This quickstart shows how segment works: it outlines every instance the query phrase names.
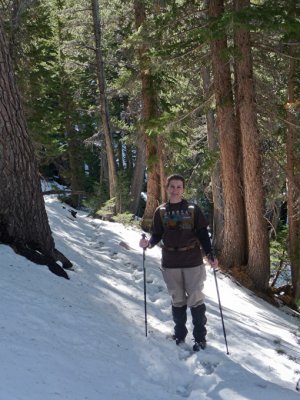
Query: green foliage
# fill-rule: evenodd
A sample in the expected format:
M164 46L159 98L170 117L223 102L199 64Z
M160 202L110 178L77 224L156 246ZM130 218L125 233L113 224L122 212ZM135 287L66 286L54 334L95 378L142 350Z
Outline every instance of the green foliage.
M113 220L113 216L115 215L116 203L116 198L112 198L108 200L107 200L104 204L100 209L96 211L95 216L107 220Z
M122 213L129 209L130 201L130 187L131 177L132 179L131 171L127 170L122 170L124 171L118 171L118 183L117 187L118 205L118 213Z
M89 193L88 193L83 201L83 205L90 210L90 214L94 216L97 212L108 200L108 193L105 187L103 189L103 186L98 183L94 183L93 190Z
M25 9L21 16L21 20L14 33L14 51L16 63L16 70L19 86L22 94L27 119L30 131L34 139L39 155L48 151L50 157L56 154L61 143L61 138L59 134L60 126L59 118L62 114L58 109L59 103L55 46L52 40L53 36L51 28L51 21L49 15L49 9L42 1L38 1Z
M129 212L124 212L126 213L120 213L115 216L112 218L114 222L117 222L127 226L133 225L134 221L134 216L133 214Z
M74 207L73 201L71 196L70 195L66 195L62 194L60 195L58 195L58 200L62 203L67 204L72 207Z
M113 142L119 171L117 195L121 214L129 208L131 182L136 154L137 137L142 125L141 83L139 73L138 46L145 43L148 47L147 62L152 78L151 90L157 93L159 107L157 117L149 120L146 125L147 133L154 142L160 135L164 148L166 174L176 171L181 173L188 178L189 197L205 203L204 193L209 192L210 174L219 157L218 149L212 153L208 150L205 114L208 109L214 109L214 99L204 91L201 73L203 67L211 66L210 39L228 37L229 48L224 56L230 63L237 55L232 43L234 28L238 27L252 30L254 70L256 83L259 129L262 135L261 148L263 156L264 180L268 202L285 197L285 137L286 129L284 105L286 101L287 63L284 57L288 53L287 40L292 38L296 41L300 34L298 17L293 18L289 10L292 2L269 0L253 1L250 7L238 13L228 6L220 18L209 19L201 2L186 0L155 2L146 1L147 23L136 33L132 2L103 0L100 4L108 99L113 135ZM84 171L84 164L88 165L90 173L80 177L80 188L88 193L84 203L93 210L100 209L108 198L106 169L102 168L103 138L88 149L84 145L85 140L100 131L98 96L96 82L94 45L90 0L35 0L23 13L19 25L14 32L15 38L13 45L17 67L17 74L28 123L35 145L42 171L50 170L49 165L54 165L69 184L72 176L69 155L71 147L81 163L79 170ZM159 161L157 155L149 158L148 168ZM9 7L5 13L6 22L10 20ZM125 153L130 158L130 162L122 158ZM299 70L296 78L299 83ZM122 155L117 155L120 148Z

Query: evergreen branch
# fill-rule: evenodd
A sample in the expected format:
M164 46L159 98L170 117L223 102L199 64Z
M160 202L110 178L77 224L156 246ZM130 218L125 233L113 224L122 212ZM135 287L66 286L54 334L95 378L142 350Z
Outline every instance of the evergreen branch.
M277 116L278 120L282 121L282 122L286 123L286 124L296 128L296 129L300 129L300 125L295 124L290 121L287 120L283 118L281 118Z
M271 51L271 52L279 55L287 59L290 59L299 60L300 58L287 53L281 51L275 47L270 44L265 43L267 44L261 43L259 45L257 41L255 47L255 48L260 49L265 51L266 50Z
M92 8L85 8L81 9L74 9L76 10L72 9L72 14L86 11L91 12L92 12Z
M80 191L62 190L56 189L58 190L51 190L45 191L41 194L46 195L60 194L69 195L79 195L87 193L84 191Z
M180 122L181 122L186 119L193 114L198 111L206 108L206 106L210 105L211 101L214 96L215 95L211 95L204 103L202 103L196 107L186 113L180 117L174 119L168 124L165 126L169 127Z

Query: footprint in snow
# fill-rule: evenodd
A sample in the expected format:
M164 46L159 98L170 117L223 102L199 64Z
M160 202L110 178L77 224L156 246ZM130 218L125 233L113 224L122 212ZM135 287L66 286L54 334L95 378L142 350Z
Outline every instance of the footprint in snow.
M143 278L143 274L136 269L136 270L133 271L132 276L135 281L136 282L140 282Z
M125 263L125 266L127 266L135 270L141 271L143 270L142 266L134 264L130 262Z
M219 364L220 363L214 362L204 361L200 361L200 363L199 363L201 366L203 371L203 375L212 375L215 371Z
M94 244L95 249L100 249L106 244L104 242L100 241L101 242L96 242L95 246Z
M176 388L176 393L181 396L185 398L188 398L190 395L192 391L191 386L191 384L186 384L188 385L181 385Z
M127 250L133 250L128 243L127 243L123 241L119 242L119 245Z
M196 363L197 366L196 371L198 375L202 376L207 375L212 375L220 363L220 362L216 360L212 360L210 356L207 354L209 349L203 350L205 351L200 350L199 352L194 352L192 348L192 344L183 343L176 347L178 348L178 358L183 361L187 361L189 359L193 356L197 358ZM210 360L204 358L210 357Z
M155 303L157 301L162 299L161 294L164 290L165 289L161 286L157 286L153 285L152 289L152 293L148 295L151 302Z
M155 285L153 289L155 289L155 293L158 294L165 291L165 287L160 285Z
M132 262L127 262L125 265L133 269L132 274L131 272L132 278L133 280L138 283L142 281L140 280L143 280L143 269L142 267L135 264L130 263Z
M110 258L114 260L118 259L118 253L116 252L111 252L109 255Z
M149 296L148 296L150 301L153 303L154 303L161 298L160 297L157 293L155 294L149 294Z

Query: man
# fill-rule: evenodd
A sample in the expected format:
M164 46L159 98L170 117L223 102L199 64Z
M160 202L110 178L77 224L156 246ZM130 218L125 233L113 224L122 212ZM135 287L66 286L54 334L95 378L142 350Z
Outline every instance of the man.
M213 268L218 267L218 262L213 256L211 244L207 229L207 222L198 205L188 203L183 197L185 181L181 175L173 174L167 178L167 192L169 200L157 208L153 217L152 234L149 240L145 238L140 240L140 248L151 248L162 240L162 274L172 300L172 314L175 325L173 337L177 344L183 343L188 332L186 327L187 315L187 305L191 310L193 329L193 334L195 343L193 347L194 351L206 348L206 321L203 288L206 275L200 244Z

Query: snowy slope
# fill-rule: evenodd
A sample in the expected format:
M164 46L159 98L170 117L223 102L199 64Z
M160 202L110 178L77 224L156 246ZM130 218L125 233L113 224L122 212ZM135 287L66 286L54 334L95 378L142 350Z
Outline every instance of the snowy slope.
M300 340L299 321L255 297L218 272L218 281L222 302L230 356L226 354L213 274L207 266L208 275L206 286L208 317L208 348L204 351L192 354L184 348L180 348L165 337L172 332L170 302L159 269L160 250L155 248L146 252L148 323L148 338L145 337L142 257L138 244L141 232L108 222L92 220L80 212L75 220L65 207L54 198L47 198L47 210L57 247L74 263L74 271L69 271L70 281L51 274L46 267L36 265L15 254L9 247L0 244L0 288L1 292L0 349L1 364L0 383L0 400L177 400L181 399L198 400L269 400L300 400L300 393L294 389L300 377ZM187 348L193 342L189 333Z

